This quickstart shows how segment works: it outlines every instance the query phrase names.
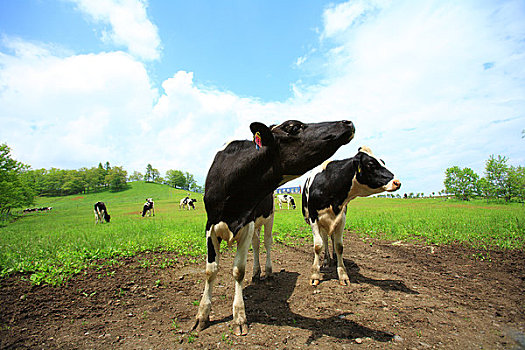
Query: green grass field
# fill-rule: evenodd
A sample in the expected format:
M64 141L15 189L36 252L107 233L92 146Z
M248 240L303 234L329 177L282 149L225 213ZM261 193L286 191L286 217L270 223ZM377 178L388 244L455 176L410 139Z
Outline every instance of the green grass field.
M0 227L0 275L4 276L16 272L23 272L35 283L60 283L67 277L84 269L99 259L106 259L110 263L114 257L133 255L143 251L169 250L201 259L205 253L205 228L206 216L201 194L192 194L198 201L196 211L179 210L179 202L188 192L153 183L134 182L128 190L115 193L107 192L65 197L39 198L35 207L52 206L52 212L40 212L22 215L14 222ZM350 202L347 218L347 228L354 234L366 235L389 240L419 240L426 243L445 244L456 242L483 248L523 249L525 245L525 207L520 204L488 204L484 202L466 203L436 199L412 199L360 198ZM287 244L311 242L311 233L302 216L300 196L296 196L297 210L277 210L274 227L274 240ZM110 224L94 225L93 204L99 200L105 202L112 217ZM155 199L156 217L142 218L139 214L147 196Z

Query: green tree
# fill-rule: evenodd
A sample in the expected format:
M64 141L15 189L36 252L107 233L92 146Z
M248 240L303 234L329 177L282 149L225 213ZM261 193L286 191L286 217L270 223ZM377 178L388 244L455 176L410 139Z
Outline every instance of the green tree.
M151 174L153 183L154 182L159 182L160 184L160 180L158 179L161 179L159 170L155 168L153 168Z
M141 175L143 174L137 171L134 171L132 175L129 176L129 180L132 181L142 181L144 177L144 175Z
M166 180L168 184L169 185L173 187L178 188L187 189L187 185L186 178L185 174L182 171L178 170L168 170L166 173Z
M498 199L503 198L507 201L511 200L510 185L508 181L508 175L509 167L507 164L508 158L498 155L497 157L492 154L486 162L485 169L485 177L488 183L487 188L488 193L489 197L496 198Z
M106 181L109 185L110 190L113 191L119 191L124 189L127 188L127 171L122 168L124 167L119 167L117 166L112 168L108 171L108 175L106 177Z
M512 166L508 168L508 185L510 192L511 197L516 199L521 202L525 201L525 167L519 166L516 167Z
M444 184L445 188L447 192L453 194L456 198L464 200L469 200L477 194L477 184L479 177L472 169L468 168L464 168L462 169L456 166L446 169Z
M153 177L153 168L151 164L147 164L146 171L144 176L144 180L147 182L151 181Z
M29 166L15 160L10 155L11 150L5 143L0 146L0 213L2 217L8 216L12 208L22 207L32 204L34 201L35 191L31 188L28 176L22 176L29 168Z

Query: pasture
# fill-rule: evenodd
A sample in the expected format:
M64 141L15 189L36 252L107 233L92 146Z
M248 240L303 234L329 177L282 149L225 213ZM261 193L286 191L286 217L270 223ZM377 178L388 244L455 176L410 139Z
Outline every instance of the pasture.
M464 202L436 199L410 199L362 198L350 202L346 226L344 258L352 284L347 288L339 287L334 268L324 269L325 279L315 290L308 283L312 254L310 229L301 216L301 197L296 195L297 210L276 210L274 229L274 270L277 278L269 284L247 284L245 291L250 334L243 338L232 337L228 328L233 290L231 270L234 249L224 245L211 327L199 334L187 332L196 313L204 276L205 232L206 216L201 194L190 194L198 200L195 211L179 210L179 202L188 192L152 183L134 182L128 190L116 193L106 192L66 197L40 198L35 206L52 206L53 210L22 215L14 222L0 228L1 307L0 312L0 348L21 344L30 347L122 348L206 347L230 348L234 345L251 347L298 348L310 345L322 348L345 348L349 344L382 349L387 341L392 348L435 346L439 348L506 348L523 339L525 323L524 284L525 207L520 204L505 205L482 202ZM93 204L100 200L106 202L112 223L95 225ZM155 200L156 216L143 218L139 214L147 196Z
M189 192L154 183L133 182L129 190L114 193L110 192L94 193L78 196L40 198L35 206L52 206L53 211L32 213L20 216L16 222L0 228L0 260L1 276L16 272L29 273L33 282L60 283L71 274L78 273L95 259L106 259L121 256L129 256L146 251L173 251L179 254L202 258L206 250L204 236L206 217L202 195L192 193L191 197L197 199L195 211L179 210L179 201ZM483 249L499 248L508 249L523 249L525 242L525 207L521 204L498 205L479 201L474 203L437 199L411 199L359 198L349 203L346 229L359 235L394 241L415 240L433 244L459 243ZM286 244L311 242L311 233L301 214L301 196L295 195L297 210L277 210L274 227L274 240ZM98 199L105 202L112 217L111 224L94 224L93 205ZM154 197L157 216L143 219L139 214L146 197Z

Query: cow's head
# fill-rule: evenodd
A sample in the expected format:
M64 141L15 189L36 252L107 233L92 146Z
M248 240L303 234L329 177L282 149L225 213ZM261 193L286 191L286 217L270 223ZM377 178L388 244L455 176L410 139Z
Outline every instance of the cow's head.
M267 151L274 152L279 162L283 177L283 183L296 177L300 176L316 166L320 164L334 154L341 146L350 142L354 136L355 130L353 123L350 121L344 121L313 123L306 124L295 120L292 120L281 123L280 125L268 127L261 123L255 122L250 125L257 147L267 148Z
M371 194L378 193L385 191L392 192L398 190L401 186L401 182L397 179L395 179L393 173L388 170L385 166L385 163L380 159L376 157L368 147L364 146L359 148L357 155L354 158L356 169L356 179L358 183L367 187L370 189Z

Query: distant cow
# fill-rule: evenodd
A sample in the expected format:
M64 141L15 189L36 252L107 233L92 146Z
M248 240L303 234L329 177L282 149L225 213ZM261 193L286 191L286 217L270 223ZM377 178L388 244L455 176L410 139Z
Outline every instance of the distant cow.
M100 222L103 223L104 219L108 224L110 221L110 216L108 213L106 206L103 202L96 202L94 206L94 211L96 220L96 224Z
M340 284L347 285L349 280L342 257L343 247L343 230L345 226L347 206L348 202L358 197L364 197L385 191L391 192L400 189L401 183L385 166L383 161L375 157L369 147L361 147L354 157L343 160L327 162L312 172L305 182L302 198L302 209L305 219L312 229L314 238L314 262L312 267L311 284L315 286L319 284L320 278L320 251L325 247L325 265L331 264L328 249L328 237L331 237L334 250L337 257L337 270Z
M195 204L193 204L197 202L197 200L195 199L188 199L187 203L186 203L188 207L188 211L191 208L195 210L196 208L195 209Z
M155 215L154 202L152 198L147 198L146 201L143 206L142 217L146 216L153 216Z
M190 198L191 197L187 196L180 200L179 207L179 209L184 209L187 204L187 203Z
M287 204L288 209L290 209L290 204L292 207L292 209L295 209L296 207L294 198L290 195L286 194L282 195L278 195L277 198L278 200L279 208L282 209L282 204L285 203Z
M355 129L351 121L326 122L306 124L291 120L276 126L268 127L261 123L256 122L249 125L253 135L253 142L246 140L230 142L223 150L217 153L206 178L204 201L207 217L206 229L207 251L206 277L203 295L200 302L194 329L202 330L208 325L211 308L212 288L217 276L221 240L230 243L237 242L237 249L234 261L233 274L235 282L235 293L233 303L233 332L237 335L246 335L248 330L242 291L248 250L253 238L256 219L256 209L261 202L281 185L300 176L329 158L343 145L348 143L353 138Z
M184 209L187 205L187 209L190 210L190 208L196 209L194 203L198 201L196 199L192 199L188 196L186 196L186 197L180 200L179 209Z

